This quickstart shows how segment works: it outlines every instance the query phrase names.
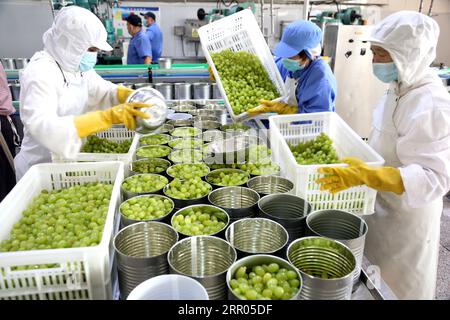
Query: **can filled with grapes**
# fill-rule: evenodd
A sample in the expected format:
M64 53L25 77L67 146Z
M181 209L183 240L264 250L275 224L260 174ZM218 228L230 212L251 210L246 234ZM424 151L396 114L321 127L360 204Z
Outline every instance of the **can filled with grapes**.
M168 196L173 200L175 205L175 209L181 209L187 206L198 204L203 204L207 203L208 195L212 191L212 186L198 177L193 178L184 180L176 178L171 182L164 187L163 191L164 195Z
M120 296L122 300L126 298L137 285L150 278L160 275L169 273L169 267L167 259L167 255L170 249L178 240L178 233L170 226L164 223L151 221L133 224L124 228L116 234L113 243L117 260Z
M320 210L312 213L306 218L307 231L307 235L326 237L340 242L349 247L355 256L357 265L353 277L353 291L355 291L358 287L364 250L365 244L365 240L368 229L366 222L360 217L348 212L339 210Z
M222 300L226 299L227 293L226 274L231 265L236 261L236 252L232 246L224 240L213 236L192 236L179 241L171 248L168 254L168 261L171 273L184 275L195 279L201 283L206 289L211 300Z
M271 194L273 195L268 195L261 198L258 203L259 211L261 216L275 221L281 224L286 229L289 234L289 243L296 239L304 236L306 231L306 218L312 209L311 205L303 199L297 196L290 194Z
M197 236L204 235L215 236L223 238L225 237L225 230L229 223L229 217L225 210L212 205L204 204L197 205L191 205L177 211L171 218L171 224L174 229L177 230L181 239L191 236Z
M268 300L298 300L302 289L302 277L298 270L287 261L277 256L263 254L259 254L245 257L235 262L229 269L226 276L228 291L228 298L231 300Z
M356 268L356 260L354 255L348 247L337 241L331 239L320 237L304 237L296 240L289 245L287 252L287 256L290 263L300 271L303 281L303 288L300 294L300 299L305 300L348 300L351 298L353 283L353 275Z
M143 174L139 174L133 175L127 178L122 182L121 189L122 194L124 200L137 196L147 194L163 194L163 189L169 182L167 178L163 176L158 174L145 173Z
M170 198L160 195L143 195L131 198L122 203L119 208L119 211L121 215L121 224L122 228L135 223L146 221L157 221L170 222L170 215L174 209L174 203Z
M173 151L170 147L162 145L146 145L148 146L143 146L136 149L136 158L137 160L145 158L156 158L167 159L169 154Z
M211 184L214 189L230 186L242 186L246 184L249 179L250 175L245 171L237 169L230 169L227 168L223 169L218 169L214 170L207 174L205 178L207 182Z
M138 160L137 160L130 163L130 169L129 176L133 175L145 173L151 173L160 174L166 176L166 171L171 165L171 161L159 158L143 158Z
M260 254L270 254L282 257L286 257L285 247L288 242L289 236L284 227L275 221L263 218L245 218L234 222L228 227L225 233L226 240L235 248L239 259L249 255Z
M230 221L235 221L244 218L253 217L258 214L258 208L257 204L260 198L257 192L249 188L232 186L234 187L225 187L214 190L209 194L208 199L210 203L223 209L230 215Z

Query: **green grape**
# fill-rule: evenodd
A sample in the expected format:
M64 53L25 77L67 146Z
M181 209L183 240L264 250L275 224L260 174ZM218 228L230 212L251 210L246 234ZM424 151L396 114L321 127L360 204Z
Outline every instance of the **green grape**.
M95 135L87 136L87 139L80 151L88 153L126 153L128 152L132 142L132 139L128 139L121 142L110 141L107 139L99 137Z
M151 220L160 218L170 213L173 209L174 205L172 201L168 199L158 195L145 195L131 198L121 204L120 209L121 213L126 217L130 219L137 220Z
M196 177L191 179L185 180L181 180L176 178L171 182L169 183L164 191L167 196L177 199L195 199L203 197L209 194L212 188L211 185L203 181L202 181L200 177Z
M203 158L203 155L201 151L196 149L183 149L179 150L174 150L169 156L169 158L172 162L177 163L197 163L202 162Z
M145 135L143 136L139 139L139 143L142 145L160 145L168 143L171 139L172 138L168 135L164 134L148 134L150 135Z
M218 72L229 101L235 114L239 114L259 105L261 99L272 100L279 96L278 91L270 79L267 72L257 56L251 53L244 51L235 52L227 49L220 52L210 53L214 64Z
M59 248L67 248L98 245L102 238L103 230L107 215L112 191L112 185L101 183L87 183L49 192L44 190L31 201L26 210L22 211L22 218L15 223L10 233L9 238L0 242L0 252L32 250ZM23 266L20 270L44 268L52 266L41 265L37 266Z
M201 148L203 144L203 141L199 139L187 138L179 138L181 139L176 139L169 142L169 146L175 149L188 149Z
M297 273L292 270L288 270L280 267L279 263L271 263L268 265L254 265L251 269L244 265L238 268L232 277L230 284L234 293L238 292L237 297L240 299L256 300L266 299L289 300L298 292L300 285L300 280Z
M184 209L176 213L172 219L172 226L179 232L189 236L206 235L214 234L225 228L228 221L226 214L218 208L211 206L197 206Z
M215 185L222 186L237 186L245 184L249 178L248 173L238 170L239 171L234 170L230 170L222 169L223 170L214 171L210 172L206 177L207 182Z
M142 173L161 173L165 171L169 168L170 164L170 162L157 158L151 158L147 159L141 159L131 163L131 170L135 172Z
M338 160L337 152L333 146L333 143L330 137L323 132L316 137L314 139L299 143L296 145L288 144L298 164L304 165L321 164L327 164L340 163L339 158Z
M168 179L163 176L155 174L139 174L130 177L124 180L122 184L122 188L127 191L137 193L149 193L157 191L162 189L168 183Z
M171 176L175 178L184 179L191 179L195 177L202 177L206 175L209 171L209 169L207 165L203 163L199 163L197 164L176 164L167 169L167 173Z
M201 130L197 128L193 127L177 127L179 128L175 128L171 133L172 136L175 137L185 138L186 137L193 137L198 136L201 134Z
M140 157L149 158L159 158L164 157L170 154L172 150L170 147L166 146L153 145L151 146L147 146L139 148L136 152L136 155Z

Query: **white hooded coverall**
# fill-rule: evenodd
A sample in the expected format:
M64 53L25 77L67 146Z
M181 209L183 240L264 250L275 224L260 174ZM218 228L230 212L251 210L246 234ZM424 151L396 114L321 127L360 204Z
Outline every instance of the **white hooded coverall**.
M443 197L450 188L450 96L436 74L429 67L435 58L439 27L434 20L424 15L409 10L393 14L385 19L373 29L371 44L380 46L389 52L398 70L398 82L393 82L382 103L374 110L372 131L368 143L385 158L386 166L399 167L405 190L401 196L388 192L378 192L375 214L367 217L368 231L366 242L366 256L373 264L379 266L382 277L400 299L433 299L435 294L440 230L440 220L443 204Z
M106 43L107 33L100 20L88 10L74 6L61 9L51 28L45 32L43 36L44 50L34 54L30 62L20 75L21 90L20 97L20 111L21 119L24 125L24 137L21 150L15 158L16 176L18 181L31 166L38 163L51 162L51 152L69 158L74 158L81 146L81 140L78 136L73 117L97 109L104 109L109 108L119 103L116 95L117 85L103 79L93 70L81 73L79 69L80 60L89 47L95 47L102 50L109 50L113 49Z

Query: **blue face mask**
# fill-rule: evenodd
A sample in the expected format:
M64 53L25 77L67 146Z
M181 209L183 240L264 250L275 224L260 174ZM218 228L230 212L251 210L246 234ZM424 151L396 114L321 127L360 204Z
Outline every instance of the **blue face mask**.
M398 80L398 71L394 63L392 62L390 63L372 63L373 68L373 72L378 79L383 82L388 83Z
M295 60L287 58L283 58L282 60L282 64L284 67L285 68L290 71L293 72L304 69L305 67L305 66L300 64L298 60Z
M144 26L146 27L150 26L149 25L147 21L144 21Z
M82 57L80 63L79 68L81 72L85 72L90 70L94 67L97 62L97 52L91 52L87 51Z

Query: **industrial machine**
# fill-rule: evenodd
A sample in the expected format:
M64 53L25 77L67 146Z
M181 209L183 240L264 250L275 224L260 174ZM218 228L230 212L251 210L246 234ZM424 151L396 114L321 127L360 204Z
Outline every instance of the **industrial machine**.
M363 18L361 14L361 9L358 7L353 7L335 11L324 11L316 15L311 21L315 23L321 27L324 23L331 22L339 22L345 25L361 25L365 24L365 20Z
M232 1L227 5L224 0L220 0L222 1L217 1L217 8L212 9L208 13L202 8L198 9L197 14L198 19L201 21L205 20L209 23L243 10L246 9L250 9L254 13L256 13L256 6L254 2L250 1L249 2L237 3L237 0L235 5L230 5L234 2ZM226 7L222 8L222 3Z

